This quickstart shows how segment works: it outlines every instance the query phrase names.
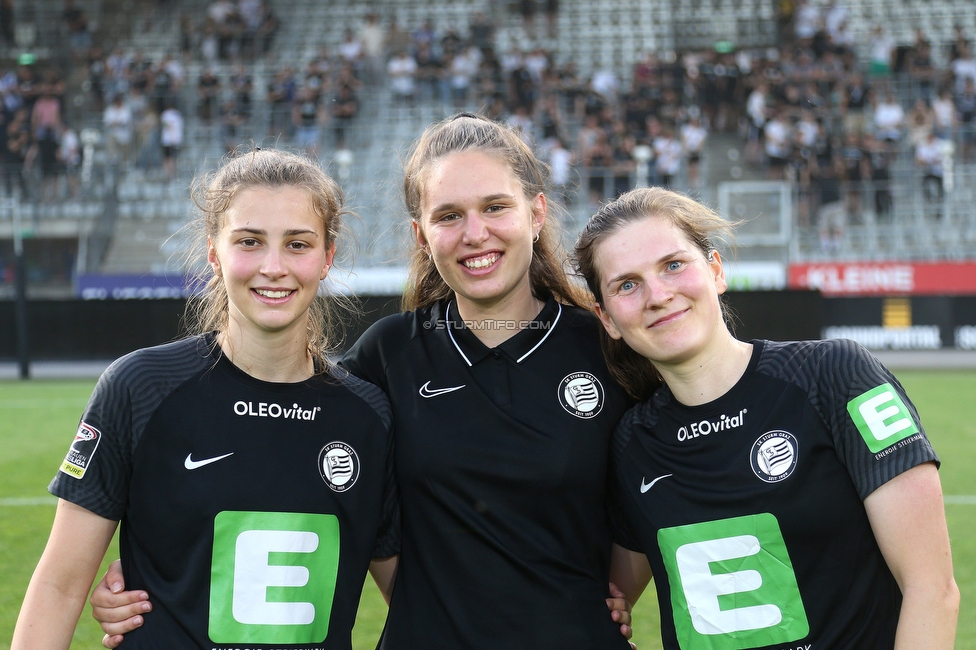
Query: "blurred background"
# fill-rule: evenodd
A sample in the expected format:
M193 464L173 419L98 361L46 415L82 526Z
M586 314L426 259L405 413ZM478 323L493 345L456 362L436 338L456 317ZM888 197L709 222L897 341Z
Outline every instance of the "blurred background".
M741 223L728 300L739 314L741 338L854 338L874 350L976 350L976 15L971 0L218 0L0 0L0 361L103 359L176 337L186 293L184 225L192 218L189 183L239 145L288 147L316 157L342 185L352 212L332 290L352 292L364 300L364 322L350 324L350 338L375 318L395 309L412 243L400 193L401 161L424 126L461 110L477 111L512 125L552 168L551 203L559 206L568 247L598 205L635 186L663 185L694 196Z

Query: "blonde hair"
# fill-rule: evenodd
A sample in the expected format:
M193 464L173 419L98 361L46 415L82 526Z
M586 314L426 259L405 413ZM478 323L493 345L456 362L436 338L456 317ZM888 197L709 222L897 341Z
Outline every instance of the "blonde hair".
M191 226L198 241L191 253L202 289L188 301L185 322L188 333L224 332L229 324L228 298L224 282L205 261L207 239L215 242L224 223L224 215L234 199L241 191L258 187L274 188L297 187L306 193L313 211L323 222L325 233L325 248L329 248L336 242L345 214L342 189L315 162L305 156L281 150L255 148L235 152L219 168L195 179L191 189L191 197L200 214ZM333 368L329 359L341 342L342 327L346 317L355 312L355 304L342 295L316 296L309 308L307 323L307 348L313 359L318 372L327 372Z
M404 197L409 216L420 227L423 222L422 208L429 171L435 162L448 155L468 151L479 151L496 157L505 163L519 181L524 195L531 202L538 194L546 192L548 171L519 136L512 129L483 117L469 113L461 113L428 127L415 144L405 166L404 181ZM544 299L549 293L565 304L584 306L588 301L584 291L569 279L564 266L565 254L560 244L560 232L556 219L546 219L538 238L534 243L529 273L532 292L537 298ZM442 278L425 250L418 245L412 256L408 281L402 303L404 309L410 310L425 307L452 296L453 291Z
M612 234L629 224L653 217L665 218L685 233L708 260L717 249L714 242L721 241L731 245L735 224L728 222L708 207L680 193L658 187L633 189L605 205L589 219L576 241L573 262L576 272L583 278L598 303L603 303L602 281L595 261L598 245ZM661 377L650 361L619 340L612 339L604 329L601 333L601 343L610 371L619 384L633 397L641 401L648 399L662 383ZM723 314L728 324L732 317L725 304L721 303Z

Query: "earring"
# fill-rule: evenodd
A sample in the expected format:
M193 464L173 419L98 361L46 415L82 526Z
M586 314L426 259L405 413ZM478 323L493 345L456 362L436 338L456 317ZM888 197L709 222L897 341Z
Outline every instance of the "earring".
M540 231L536 233L534 239L533 238L533 243L537 243L539 241L541 234L541 229Z

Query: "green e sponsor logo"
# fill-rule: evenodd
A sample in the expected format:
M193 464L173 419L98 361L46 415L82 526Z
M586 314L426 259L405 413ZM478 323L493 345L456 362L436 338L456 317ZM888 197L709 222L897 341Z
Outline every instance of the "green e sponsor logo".
M209 636L214 643L298 644L322 642L327 636L336 583L339 559L339 526L337 516L321 514L223 511L215 517L211 582Z
M753 515L662 529L657 535L671 588L671 601L677 637L682 650L737 650L800 640L809 634L809 626L790 558L776 518L767 512Z
M863 439L872 453L877 453L893 444L918 432L918 429L903 401L890 383L885 383L848 402L847 409Z

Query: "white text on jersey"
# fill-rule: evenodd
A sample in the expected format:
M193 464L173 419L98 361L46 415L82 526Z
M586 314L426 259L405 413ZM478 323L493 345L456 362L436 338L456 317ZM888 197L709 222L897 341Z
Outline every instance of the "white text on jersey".
M680 427L677 432L677 437L678 441L685 441L702 436L706 436L714 432L728 430L742 426L744 422L744 416L747 412L747 409L741 409L737 415L729 416L722 414L718 420L714 421L705 420L685 426Z
M234 404L234 413L240 416L265 417L301 420L314 420L321 407L314 407L310 409L302 409L298 404L294 404L290 407L284 407L275 403L258 403L239 401Z

